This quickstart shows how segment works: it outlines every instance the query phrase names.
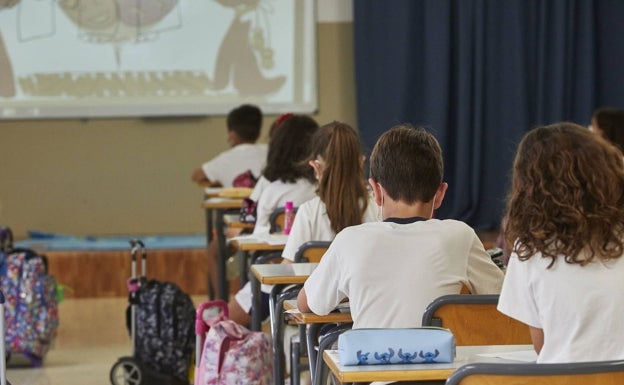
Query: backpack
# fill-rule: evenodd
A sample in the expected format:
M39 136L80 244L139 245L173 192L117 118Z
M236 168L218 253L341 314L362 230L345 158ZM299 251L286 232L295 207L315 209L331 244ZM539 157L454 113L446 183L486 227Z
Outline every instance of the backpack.
M2 244L0 248L0 289L4 294L6 299L4 313L6 351L10 354L20 354L28 358L33 366L41 366L44 356L49 350L56 336L59 323L58 309L57 286L54 276L48 275L46 257L38 254L31 250L12 247L12 235L9 228L0 228Z
M150 280L142 282L133 300L136 306L135 356L143 366L156 372L170 375L180 380L188 382L188 373L195 347L194 333L195 313L194 305L190 297L185 293L174 283ZM130 323L128 319L128 326L130 329Z
M238 187L253 188L257 182L257 179L250 170L248 170L244 172L235 177L232 183L233 188L234 187Z
M202 349L201 358L195 372L195 385L273 385L273 355L271 338L263 332L253 332L231 320L227 319L227 304L225 304L225 316L208 323L209 328ZM198 309L198 321L202 321L202 317ZM221 301L212 301L212 303Z

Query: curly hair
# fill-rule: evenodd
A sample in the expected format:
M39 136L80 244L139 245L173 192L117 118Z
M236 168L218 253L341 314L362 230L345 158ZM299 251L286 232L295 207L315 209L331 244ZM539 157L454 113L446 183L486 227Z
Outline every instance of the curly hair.
M308 166L302 166L302 164L309 154L312 135L315 133L319 126L317 122L309 116L303 115L292 115L279 124L279 128L274 134L269 144L266 166L263 171L264 177L271 182L278 180L287 183L294 183L297 179L306 178L311 182L315 181L313 170Z
M603 138L574 123L563 122L530 130L520 142L514 162L511 191L508 198L508 220L505 230L505 238L521 260L527 260L537 252L552 259L548 267L552 267L559 256L563 256L565 263L585 265L595 259L604 260L619 258L624 251L623 237L624 223L624 163L621 152Z

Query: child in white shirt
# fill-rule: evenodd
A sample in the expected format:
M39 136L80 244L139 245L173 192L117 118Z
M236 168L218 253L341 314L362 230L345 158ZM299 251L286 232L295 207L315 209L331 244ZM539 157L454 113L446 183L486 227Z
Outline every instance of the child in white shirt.
M268 146L263 143L256 143L260 134L262 123L262 111L255 105L241 105L228 113L227 122L228 142L231 148L221 153L195 170L192 176L192 180L197 183L208 182L221 185L226 188L232 187L235 178L248 170L257 178L260 174L267 155Z
M380 206L383 222L371 222L346 228L339 233L298 295L298 306L301 311L325 315L332 311L340 302L348 298L355 328L404 328L421 326L422 315L428 304L439 296L460 293L462 286L477 294L491 294L500 292L503 273L493 262L473 230L460 221L432 219L433 213L442 203L447 187L442 178L443 166L441 149L436 139L424 130L402 125L391 129L380 137L371 155L369 182L374 192L376 205Z
M622 319L624 304L624 257L624 168L622 164L622 153L601 136L573 123L559 123L537 128L527 133L519 144L514 164L505 235L507 243L513 246L498 306L498 310L528 325L539 363L557 363L624 359L624 323Z

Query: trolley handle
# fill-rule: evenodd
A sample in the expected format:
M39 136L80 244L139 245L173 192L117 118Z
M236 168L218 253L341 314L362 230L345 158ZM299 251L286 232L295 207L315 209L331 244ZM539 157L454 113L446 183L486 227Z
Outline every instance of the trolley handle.
M13 249L13 235L12 231L9 227L1 226L0 227L0 251L7 252L7 253L12 251Z
M132 278L136 278L138 277L136 269L137 256L139 249L141 253L141 271L142 277L146 277L146 258L147 252L144 243L139 239L132 239L130 240L132 263Z

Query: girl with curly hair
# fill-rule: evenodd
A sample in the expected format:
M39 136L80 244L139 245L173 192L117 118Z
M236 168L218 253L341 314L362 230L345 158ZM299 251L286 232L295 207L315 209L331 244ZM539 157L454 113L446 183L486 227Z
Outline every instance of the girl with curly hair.
M624 359L624 323L622 319L624 304L624 257L624 165L621 152L603 138L576 124L564 122L534 129L526 134L519 145L513 167L512 184L508 202L508 220L505 230L506 241L513 247L498 306L500 311L528 325L538 357L537 362L573 362Z

